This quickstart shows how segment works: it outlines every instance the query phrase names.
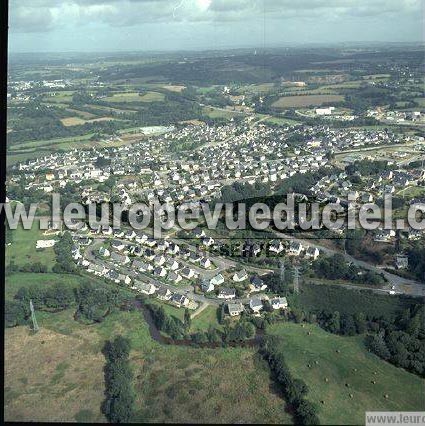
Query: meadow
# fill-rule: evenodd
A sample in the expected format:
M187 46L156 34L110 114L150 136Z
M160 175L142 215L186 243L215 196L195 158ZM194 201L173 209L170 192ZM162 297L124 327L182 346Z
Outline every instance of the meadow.
M325 103L333 103L342 102L344 99L344 97L340 95L300 95L298 96L288 96L282 97L272 104L273 107L280 108L292 108L312 106L319 106Z
M363 341L364 336L344 337L328 333L315 325L307 324L282 323L269 326L267 333L281 337L281 351L286 362L294 377L302 379L309 388L307 399L317 405L319 418L322 424L363 424L365 411L425 411L425 380L383 361L365 349Z
M16 230L11 230L13 241L11 245L6 248L6 255L5 264L8 265L12 262L18 266L22 266L28 263L32 263L39 262L47 266L50 270L54 262L55 256L53 248L40 249L36 249L36 244L37 240L46 239L55 239L55 235L46 236L42 234L45 232L39 229L39 220L35 220L31 230L25 230L20 224Z
M149 91L141 95L137 92L129 92L115 93L111 96L104 98L104 101L114 103L137 102L162 102L165 98L164 94L156 92Z
M136 406L135 421L152 422L212 422L258 423L262 422L292 424L291 416L284 411L285 404L279 395L271 391L272 383L266 366L253 349L237 348L203 349L175 346L163 346L151 339L145 322L140 312L116 312L108 316L101 324L85 326L73 320L73 310L68 310L57 314L37 313L41 332L33 335L26 326L7 329L5 335L5 420L60 421L105 421L100 409L104 387L103 374L104 358L100 351L105 341L118 334L128 337L133 342L130 360L134 373L134 384L136 392Z

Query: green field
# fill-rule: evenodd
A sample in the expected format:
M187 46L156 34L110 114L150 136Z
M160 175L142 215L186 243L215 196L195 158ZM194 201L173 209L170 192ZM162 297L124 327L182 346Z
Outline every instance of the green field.
M297 96L288 96L282 97L272 104L273 107L280 108L289 108L293 107L295 108L300 107L315 106L319 106L325 103L333 103L342 102L344 99L344 97L340 95L301 95Z
M136 396L136 407L135 422L195 422L268 423L291 424L292 418L284 409L285 404L281 397L270 390L271 383L267 366L258 357L253 349L234 348L222 349L204 349L161 345L150 338L147 326L139 312L117 312L109 315L102 324L85 326L73 320L73 310L68 310L57 314L37 313L41 332L31 336L28 327L18 327L5 330L5 420L60 421L74 421L81 418L99 422L106 421L99 409L104 397L103 367L106 361L100 351L105 341L120 333L131 339L133 349L130 355L130 362L134 372Z
M138 92L128 92L116 93L110 96L103 99L107 102L117 103L134 102L162 102L165 98L164 94L156 92L149 91L144 94L141 97Z
M214 119L215 118L220 118L229 119L237 115L240 115L240 113L229 110L224 110L208 107L204 107L203 109L203 113L209 117Z
M73 288L77 287L82 282L84 278L74 275L47 273L28 273L18 272L20 273L15 273L6 277L5 298L9 300L13 298L20 287L29 287L34 285L41 286L50 286L54 284L61 283L65 284Z
M153 298L152 298L148 300L151 303L158 306L162 306L163 307L166 314L174 317L178 319L183 322L184 320L184 315L185 309L183 308L179 308Z
M307 398L318 406L321 424L364 424L364 411L425 411L425 380L385 362L365 349L362 336L342 337L325 332L316 325L286 323L269 326L267 333L278 336L282 338L281 348L284 358L294 377L304 380L309 389Z
M265 118L264 122L267 123L275 124L284 126L291 125L296 125L301 123L295 120L279 117L271 117L266 119Z
M39 225L39 221L35 219L31 230L25 230L21 225L15 230L7 231L12 233L13 237L13 241L11 245L6 248L6 265L13 261L18 266L22 266L28 263L32 263L39 262L47 266L50 270L55 261L55 256L53 248L40 249L36 249L36 241L43 239L57 239L55 235L44 236L42 230L38 229Z
M207 331L210 326L217 328L222 328L218 322L217 315L217 307L213 306L209 306L206 308L192 319L191 324L191 331L195 332L198 331Z

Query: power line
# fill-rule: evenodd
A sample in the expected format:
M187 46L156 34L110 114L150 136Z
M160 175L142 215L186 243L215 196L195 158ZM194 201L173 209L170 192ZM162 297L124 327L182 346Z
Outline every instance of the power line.
M294 292L295 294L299 294L299 284L300 274L300 270L299 266L294 266L294 279L293 283L294 287Z
M31 299L30 301L30 305L31 317L33 325L33 330L35 333L39 331L39 327L36 319L34 307Z

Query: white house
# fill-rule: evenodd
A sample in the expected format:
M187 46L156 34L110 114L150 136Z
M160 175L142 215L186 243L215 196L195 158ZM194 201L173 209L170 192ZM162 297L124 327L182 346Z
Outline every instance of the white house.
M248 280L248 275L246 271L244 270L240 270L242 271L237 271L233 276L233 281L237 282L241 282L246 280L247 278Z
M154 294L156 290L156 288L153 284L149 283L139 282L141 281L135 281L135 282L131 288L145 294L150 295Z
M284 297L277 297L270 300L270 303L273 309L277 310L278 309L286 309L288 306L287 299Z
M318 258L320 253L318 248L314 247L308 247L305 254L305 257L310 259L315 260Z
M303 247L301 243L295 241L291 241L288 252L288 255L292 255L299 256L301 253L303 249Z
M215 286L223 284L225 280L222 274L219 274L212 278L211 277L210 283Z
M228 311L230 316L237 316L241 314L244 310L244 308L242 304L240 303L231 303L227 304Z
M250 309L254 312L256 313L260 312L263 308L263 304L261 300L257 298L252 298L254 299L250 299L249 304Z
M218 298L225 299L233 299L236 297L236 293L235 289L227 288L221 288L219 291Z

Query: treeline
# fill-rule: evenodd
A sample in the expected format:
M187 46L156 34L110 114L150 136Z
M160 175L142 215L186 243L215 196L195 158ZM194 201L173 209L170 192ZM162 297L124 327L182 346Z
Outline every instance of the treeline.
M107 315L116 307L121 306L125 300L120 292L118 288L113 288L95 284L84 282L75 291L75 300L77 307L75 318L85 321L94 322L102 322Z
M55 312L67 309L76 305L76 310L75 319L81 320L87 322L100 322L105 318L107 314L117 308L128 307L128 297L121 291L117 288L108 287L107 285L88 282L84 282L74 289L64 283L58 283L47 287L35 284L27 287L21 287L15 295L13 300L6 300L5 307L5 319L6 327L12 327L27 324L30 315L29 308L29 302L31 299L36 310Z
M63 114L57 112L57 111L46 106L39 102L34 102L27 105L18 113L14 113L11 119L12 132L8 133L7 140L10 147L23 142L35 140L46 140L56 138L61 138L85 135L89 133L93 133L114 134L118 130L128 126L128 123L121 121L107 121L87 122L81 125L69 126L64 126L60 120Z
M303 322L316 323L322 328L331 333L350 336L367 332L376 333L384 324L393 323L400 313L407 309L414 309L418 304L418 300L412 297L404 296L396 296L390 297L365 290L349 290L338 286L316 285L304 283L298 296L290 296L290 302L292 309L292 319L298 323Z
M302 379L294 378L285 362L283 354L280 349L281 341L277 336L267 336L264 340L260 352L268 363L274 379L281 387L282 392L293 410L296 424L305 425L319 425L318 411L316 406L306 399L308 388L306 384Z
M313 186L324 176L332 174L336 168L325 168L315 172L308 172L303 174L297 173L283 180L278 181L276 194L271 196L271 191L270 184L258 182L252 184L236 182L231 185L227 185L222 188L220 201L226 203L239 201L241 200L248 201L247 206L248 207L258 202L265 202L270 208L274 208L277 204L282 202L282 195L296 193L312 195L310 189Z
M381 160L371 161L373 160L360 160L362 161L357 161L353 163L346 166L345 170L348 175L352 175L356 173L360 173L361 175L366 176L376 175L388 170L391 170L391 167L389 166L387 161Z
M17 272L36 273L47 273L48 269L46 265L45 265L40 262L27 263L23 265L16 265L12 259L8 265L6 265L6 275L12 274Z
M251 322L249 318L242 318L233 328L225 319L226 313L224 303L219 307L217 313L219 323L224 326L221 331L211 326L206 332L201 331L193 333L189 332L191 323L189 310L185 309L184 322L173 316L167 314L162 306L151 303L144 298L139 298L150 313L153 321L157 329L168 335L174 340L191 340L194 344L217 343L224 343L241 342L255 337L256 326Z
M73 290L64 284L59 283L49 287L45 288L39 285L34 285L27 287L21 287L15 295L13 300L6 300L5 305L5 327L13 327L26 324L30 316L29 301L32 300L35 308L40 310L55 311L66 309L74 303L75 299Z
M353 264L348 264L345 258L342 254L335 254L332 256L320 258L314 262L312 268L315 274L319 278L324 278L330 280L342 280L374 286L378 286L384 284L386 281L384 276L369 270L365 270Z
M347 314L354 315L359 312L363 312L366 317L371 321L383 320L390 321L397 317L404 310L413 307L419 303L417 298L401 295L390 297L384 294L378 294L372 291L347 289L339 286L322 285L310 284L306 282L302 285L299 296L294 299L292 305L307 313L309 312L317 314L323 311L331 313L338 311L342 314Z
M128 339L119 336L111 341L107 341L103 349L103 353L106 359L106 364L104 369L105 385L105 392L106 398L102 405L102 411L110 423L124 423L129 422L132 418L134 410L135 394L133 386L133 373L129 364L130 342Z
M377 355L387 361L397 366L410 371L422 377L425 377L425 307L422 305L405 310L395 321L382 324L378 333L367 337L366 342L368 348Z
M409 265L409 269L418 280L425 283L425 247L422 247L418 244L417 246L413 247L408 250Z
M63 233L58 242L54 245L54 250L56 257L56 262L52 269L53 272L58 273L74 273L77 269L72 257L72 249L74 244L72 238L71 234L68 232Z

